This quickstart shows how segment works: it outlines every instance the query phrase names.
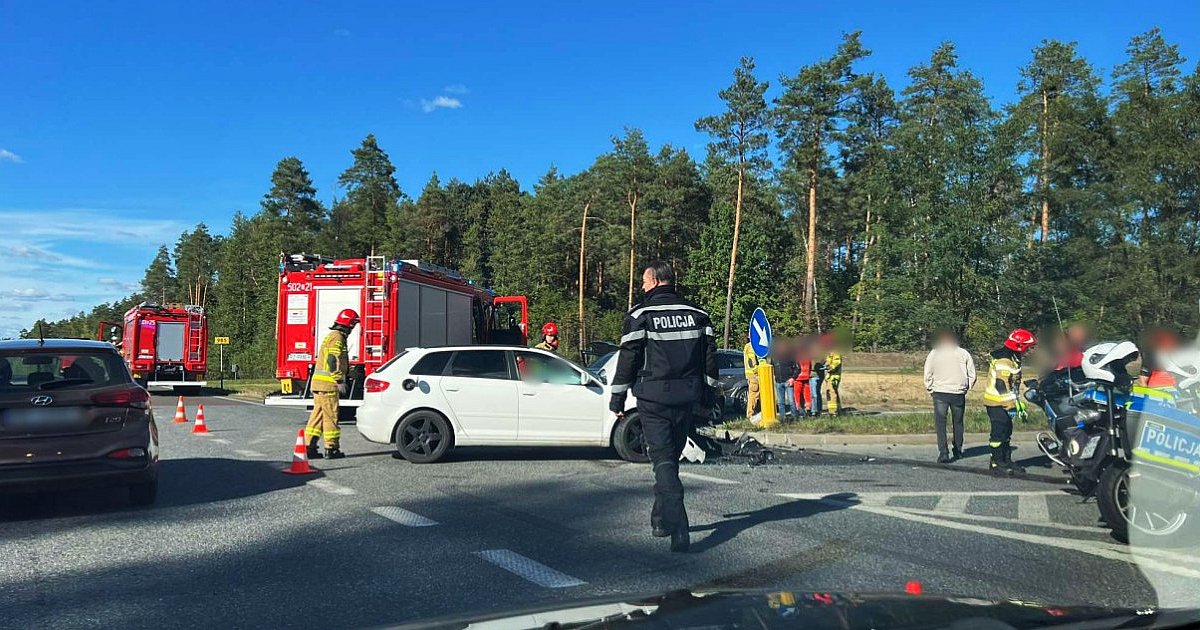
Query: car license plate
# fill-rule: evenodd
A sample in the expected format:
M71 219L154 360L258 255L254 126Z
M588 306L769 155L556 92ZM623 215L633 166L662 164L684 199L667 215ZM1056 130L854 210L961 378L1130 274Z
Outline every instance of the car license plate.
M6 433L48 433L80 429L88 424L88 419L80 407L63 407L61 408L22 409L6 410L0 417L0 421Z

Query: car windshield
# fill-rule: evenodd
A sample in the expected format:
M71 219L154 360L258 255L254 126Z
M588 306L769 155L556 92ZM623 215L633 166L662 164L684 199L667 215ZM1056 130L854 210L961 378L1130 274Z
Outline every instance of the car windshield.
M106 386L129 382L128 371L118 355L112 352L96 352L75 350L55 351L0 351L0 393L12 393Z
M1101 614L1153 628L1161 610L1200 611L1200 0L766 2L196 1L0 0L0 413L0 628L299 628L450 627L896 627L1086 627Z

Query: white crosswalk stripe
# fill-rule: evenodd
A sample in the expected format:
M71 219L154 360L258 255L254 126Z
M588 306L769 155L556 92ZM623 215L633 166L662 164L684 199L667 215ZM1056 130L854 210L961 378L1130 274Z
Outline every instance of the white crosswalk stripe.
M938 497L938 501L933 511L940 513L957 514L965 514L970 495L964 494L945 494Z
M381 506L372 508L371 511L376 514L399 524L410 527L421 527L434 526L438 524L437 522L415 513L396 506Z
M548 588L564 588L587 584L584 581L561 572L507 549L495 549L476 552L476 555L495 565L538 585Z
M1045 496L1031 495L1018 495L1018 519L1024 522L1039 523L1046 523L1051 522L1048 504Z

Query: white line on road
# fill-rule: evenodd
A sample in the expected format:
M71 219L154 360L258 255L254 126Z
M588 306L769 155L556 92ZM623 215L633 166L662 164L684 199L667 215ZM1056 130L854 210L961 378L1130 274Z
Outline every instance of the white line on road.
M307 482L309 485L331 494L341 495L345 496L357 494L355 490L335 483L327 479L315 479Z
M1026 522L1037 523L1050 522L1050 518L1047 500L1045 496L1029 495L1020 495L1018 498L1018 519Z
M213 441L218 443L227 445L231 443L229 440L221 438L214 438Z
M476 555L493 564L538 585L549 588L562 588L582 585L586 582L558 571L507 549L477 551Z
M955 530L992 536L1069 551L1076 551L1102 558L1135 564L1143 570L1148 569L1195 579L1200 578L1200 570L1193 569L1144 557L1134 558L1126 548L1072 538L1058 538L975 525L945 518L888 508L860 504L854 505L843 499L818 499L830 504L884 516ZM804 498L782 493L780 496L791 498ZM999 494L1016 495L1021 494L1009 492Z
M235 450L234 452L239 455L243 457L252 458L259 458L266 456L257 451L249 450Z
M249 405L258 406L266 406L264 403L257 402L235 398L227 396L220 396L216 398L236 402Z
M961 520L967 520L997 524L1016 525L1025 525L1033 527L1056 529L1063 531L1094 533L1104 533L1104 529L1098 526L1070 525L1051 522L1033 522L1015 518L996 516L991 516L963 513L961 514L945 514L945 516ZM930 510L922 510L918 508L906 507L888 506L888 509L898 510L916 514L931 514Z
M437 525L437 522L415 513L396 506L383 506L371 508L371 511L376 514L400 524L410 527L424 527Z
M726 479L687 472L680 472L678 476L685 478L694 479L718 484L739 485L740 481Z
M939 495L937 504L934 508L934 512L950 514L961 514L966 512L967 504L971 495L961 494L946 494Z

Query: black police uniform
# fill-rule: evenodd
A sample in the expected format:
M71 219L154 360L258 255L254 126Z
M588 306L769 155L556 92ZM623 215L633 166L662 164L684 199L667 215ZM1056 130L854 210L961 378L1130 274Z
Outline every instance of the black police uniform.
M683 489L678 476L678 463L691 426L694 405L710 408L716 393L718 370L715 336L708 313L677 296L673 285L661 285L648 292L644 301L629 312L625 318L617 365L612 382L611 411L623 413L627 393L631 388L636 398L645 440L655 476L655 500L651 515L652 527L672 532L672 548L676 547L681 536L685 548L688 522L683 500Z

